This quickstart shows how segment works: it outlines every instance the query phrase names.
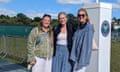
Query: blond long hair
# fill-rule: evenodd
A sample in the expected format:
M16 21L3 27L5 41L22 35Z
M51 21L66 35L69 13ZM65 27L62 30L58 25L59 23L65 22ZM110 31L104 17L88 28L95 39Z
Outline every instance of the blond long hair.
M49 33L50 45L52 49L54 47L54 43L53 32L51 25L51 22L50 23L49 29ZM38 31L40 31L40 30L43 25L42 21L45 17L49 17L51 21L51 18L51 16L47 14L43 15L43 16L39 24L38 25Z
M85 13L87 17L87 20L86 21L90 24L92 25L94 32L95 30L94 25L90 19L86 9L82 8L78 10L78 14L80 11L86 12Z

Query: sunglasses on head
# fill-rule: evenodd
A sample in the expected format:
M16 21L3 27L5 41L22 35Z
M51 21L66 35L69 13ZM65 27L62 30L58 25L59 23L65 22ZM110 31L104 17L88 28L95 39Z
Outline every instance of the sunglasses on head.
M78 17L85 17L85 14L78 14Z
M46 17L50 17L51 19L51 15L47 14L44 14L43 18Z

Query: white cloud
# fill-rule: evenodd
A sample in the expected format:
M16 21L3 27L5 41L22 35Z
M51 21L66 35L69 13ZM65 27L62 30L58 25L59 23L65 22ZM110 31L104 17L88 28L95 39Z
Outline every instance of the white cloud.
M59 3L64 4L79 4L88 3L92 3L94 1L92 0L58 0Z
M115 10L116 9L120 8L120 4L114 4L113 2L112 6Z
M118 0L117 1L120 5L120 0Z
M16 15L16 12L14 11L2 8L0 8L0 15L3 15L1 14L6 15L7 15L11 17Z
M41 17L46 13L42 11L43 12L33 10L29 10L26 12L22 14L24 14L28 17L32 19L35 17ZM16 12L8 9L2 8L0 8L0 15L3 15L1 14L6 15L7 15L11 17L16 16L16 14L19 14ZM53 19L57 19L57 16L58 14L54 12L47 12L47 14L50 14Z
M52 17L52 19L57 19L58 15L57 13L50 13L50 14Z
M120 0L116 0L116 3L111 3L112 5L112 13L119 12L120 8Z
M42 17L45 13L44 11L44 13L39 11L31 10L30 10L25 14L32 19L35 17ZM57 15L59 15L57 13L49 12L46 13L51 15L53 19L57 19Z
M7 3L11 0L0 0L0 3Z
M27 16L33 19L35 17L41 17L43 15L38 12L33 10L29 10L26 14Z

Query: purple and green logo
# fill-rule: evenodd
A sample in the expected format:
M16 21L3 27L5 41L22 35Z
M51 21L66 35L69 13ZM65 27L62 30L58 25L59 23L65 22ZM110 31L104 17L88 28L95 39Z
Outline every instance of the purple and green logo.
M108 21L106 20L105 19L102 23L101 30L102 35L105 37L107 37L110 31L110 26Z

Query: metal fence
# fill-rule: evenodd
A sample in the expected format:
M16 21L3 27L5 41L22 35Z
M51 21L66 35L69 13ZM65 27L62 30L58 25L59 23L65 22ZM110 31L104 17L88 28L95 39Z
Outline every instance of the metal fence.
M30 26L16 25L0 25L0 58L9 58L10 56L10 60L11 59L19 61L18 60L21 62L25 61L27 57L27 49L26 51L27 47L26 49L27 42L26 44L27 40L27 37L32 28L36 26Z
M0 54L2 58L9 57L13 58L20 61L21 63L26 60L27 56L27 47L26 49L27 41L27 37L20 37L6 36L0 36Z
M111 37L112 41L120 41L120 32L112 32Z
M27 43L27 36L30 31L33 27L20 27L20 26L15 29L16 26L12 26L4 27L6 26L1 26L0 31L0 57L3 58L10 57L20 61L22 63L24 61L26 61L27 57L27 47L26 49ZM120 41L120 32L112 32L111 37L112 41ZM11 30L12 29L14 28L14 30ZM9 31L10 29L11 31ZM15 31L16 30L18 31ZM16 33L13 33L14 32Z

